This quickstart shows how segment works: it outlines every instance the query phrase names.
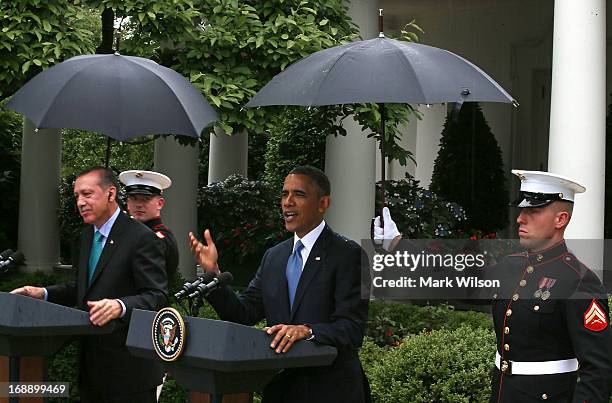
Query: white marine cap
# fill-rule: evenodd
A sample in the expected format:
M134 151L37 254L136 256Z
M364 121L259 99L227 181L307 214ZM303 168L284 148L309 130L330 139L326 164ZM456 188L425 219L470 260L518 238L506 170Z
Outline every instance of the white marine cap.
M514 201L511 205L519 208L526 207L540 207L545 206L555 201L567 201L573 203L575 194L585 192L586 188L573 179L559 175L541 171L529 171L516 169L511 171L521 180L520 194L518 199Z
M120 172L119 179L126 186L125 190L128 195L138 194L153 195L162 195L162 190L171 186L172 180L167 176L153 171L131 170Z

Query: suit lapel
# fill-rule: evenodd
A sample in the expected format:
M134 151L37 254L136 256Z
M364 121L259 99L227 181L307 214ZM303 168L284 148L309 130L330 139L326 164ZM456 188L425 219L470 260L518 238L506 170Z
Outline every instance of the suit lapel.
M326 225L324 229L321 233L314 245L310 253L299 280L293 305L290 317L290 322L291 322L299 306L310 283L318 272L325 259L327 242L330 230Z
M131 219L124 214L120 212L112 227L97 264L88 289L89 290L95 282L110 260L118 245L117 239L121 234L125 228L127 220ZM89 252L88 257L89 259Z

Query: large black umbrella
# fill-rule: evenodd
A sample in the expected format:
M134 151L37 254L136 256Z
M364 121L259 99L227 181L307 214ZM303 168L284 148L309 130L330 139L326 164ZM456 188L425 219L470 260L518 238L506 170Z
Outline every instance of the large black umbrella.
M149 59L115 54L108 55L94 54L73 57L37 75L15 93L6 106L24 115L34 123L37 128L72 128L99 132L120 141L147 134L173 134L199 137L203 128L210 123L218 120L217 114L197 89L182 75Z
M245 106L252 107L279 105L321 106L326 105L360 103L378 103L381 108L381 139L384 139L385 103L401 103L428 104L454 102L459 106L464 102L476 101L499 102L518 104L506 91L481 69L465 59L449 51L420 44L389 39L382 35L382 14L379 21L381 34L378 38L350 43L319 51L293 64L277 75L258 92ZM382 187L382 205L384 206L385 162L384 141L381 141Z
M357 103L407 103L430 104L450 102L480 101L495 102L514 102L513 98L485 72L467 60L449 51L425 45L380 37L373 39L349 43L317 52L292 65L277 75L258 92L245 106L252 107L274 105L293 105L314 106Z

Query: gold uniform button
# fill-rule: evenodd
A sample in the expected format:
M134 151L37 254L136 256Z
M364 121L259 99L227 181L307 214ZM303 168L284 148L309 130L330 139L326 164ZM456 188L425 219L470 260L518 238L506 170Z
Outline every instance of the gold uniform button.
M509 327L505 327L504 330L504 334L506 334L506 335L510 333L510 331Z
M543 394L542 395L542 400L546 400L548 399L548 395L545 393Z
M509 344L504 344L504 349L505 351L509 351L510 349L510 348Z
M512 315L512 310L510 309L509 308L506 312L506 316L508 317Z
M540 307L539 305L535 305L533 308L535 312L536 310L536 312L539 311Z
M533 266L529 265L526 270L529 274L533 273L534 269Z
M519 283L520 287L524 287L526 284L527 283L526 280L522 279L524 280L519 281L521 282Z
M519 298L519 294L517 293L518 294L514 294L512 298L513 301L517 301Z

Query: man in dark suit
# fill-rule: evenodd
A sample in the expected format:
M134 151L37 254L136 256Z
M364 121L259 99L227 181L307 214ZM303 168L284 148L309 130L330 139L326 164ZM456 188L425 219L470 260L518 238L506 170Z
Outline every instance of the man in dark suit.
M125 346L130 316L133 308L157 310L167 305L167 280L164 257L160 245L154 233L142 224L122 213L116 201L117 185L112 171L104 168L93 168L80 174L75 181L74 192L78 209L86 225L82 232L77 278L75 282L43 288L27 286L17 289L12 292L89 311L92 325L102 326L113 320L117 321L115 330L111 334L83 338L81 343L80 366L81 397L83 402L155 402L155 388L161 383L162 369L149 360L132 357Z
M238 296L227 286L212 293L207 299L223 319L252 326L265 318L267 323L266 332L272 336L271 347L278 353L286 353L294 343L302 340L334 346L338 349L338 356L331 366L281 371L264 389L263 402L363 402L370 398L366 380L359 361L358 350L362 342L367 318L368 302L360 297L360 273L362 250L357 244L333 232L324 222L323 216L330 203L330 184L324 173L314 167L297 167L290 172L284 182L281 204L286 227L294 236L266 251L255 277L244 292ZM201 266L210 271L219 271L216 249L208 229L205 233L206 246L199 242L190 234L194 255Z

